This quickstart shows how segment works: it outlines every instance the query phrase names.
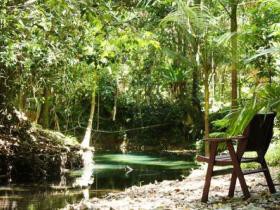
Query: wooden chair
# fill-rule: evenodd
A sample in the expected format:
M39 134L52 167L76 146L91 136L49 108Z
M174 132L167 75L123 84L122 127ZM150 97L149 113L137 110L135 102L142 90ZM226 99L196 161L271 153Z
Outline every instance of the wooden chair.
M208 163L207 173L206 174L204 187L201 202L208 202L208 197L211 180L212 176L219 175L227 173L231 173L231 179L228 196L233 198L237 178L238 178L245 198L249 198L250 195L244 176L245 175L256 173L263 172L267 182L269 189L272 194L276 192L264 155L265 156L273 135L273 129L274 119L276 115L275 113L270 113L268 114L259 114L255 115L244 132L242 136L227 138L210 138L205 140L209 142L209 157L201 156L197 156L197 161L204 162ZM259 169L249 170L241 170L240 164L249 162L255 162L259 163L261 167ZM228 151L230 155L217 155L217 148L219 143L225 143ZM229 169L213 171L214 165L219 166L224 166L231 165L234 167ZM251 158L244 158L243 154L248 151L255 151L257 155ZM235 151L233 144L236 140L237 147Z

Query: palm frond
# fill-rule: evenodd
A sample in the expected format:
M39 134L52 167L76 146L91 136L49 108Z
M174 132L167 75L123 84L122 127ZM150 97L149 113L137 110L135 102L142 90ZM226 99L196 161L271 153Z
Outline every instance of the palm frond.
M268 110L280 111L280 85L273 84L269 85L260 92L259 96L261 100L264 104L265 105L265 109Z
M152 0L140 0L137 4L137 6L142 6L147 7L152 4L152 5L156 3L156 0L155 2Z
M270 48L258 51L256 54L249 58L244 61L247 63L248 63L252 61L261 56L269 54L280 53L280 47L272 47Z
M161 21L161 25L164 25L171 22L178 24L181 27L188 29L191 27L199 30L202 29L206 28L210 23L210 16L208 12L206 7L202 8L195 6L188 6L184 1L180 0L178 0L177 2L176 0L177 9L174 11L170 13ZM203 12L200 11L204 10L203 11Z
M274 111L279 112L280 110L280 84L274 85L269 84L256 90L256 94L252 100L248 101L246 105L244 107L234 111L230 113L223 119L224 123L224 124L228 126L226 133L229 136L233 136L241 134L248 125L254 116L256 114L260 112L268 113L269 112Z
M233 32L227 32L223 34L215 39L216 42L218 46L222 45L230 41L228 40L232 40L231 39L236 33L237 32L231 33Z
M192 65L192 61L189 60L191 59L188 59L180 53L177 52L171 49L167 48L162 48L162 52L167 56L170 58L175 59L179 61L184 64L189 65L189 66Z

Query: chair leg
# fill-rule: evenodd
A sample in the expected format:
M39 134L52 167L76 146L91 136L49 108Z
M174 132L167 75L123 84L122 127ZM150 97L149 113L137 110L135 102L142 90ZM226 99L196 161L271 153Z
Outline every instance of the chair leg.
M211 182L212 175L213 171L213 167L214 165L210 163L209 162L207 169L207 171L204 185L202 197L201 201L206 203L208 200L209 191Z
M230 185L228 196L231 197L235 196L234 195L235 188L236 184L237 176L235 172L233 171L231 176L231 180Z
M236 151L236 155L240 166L240 161L246 147L247 143L247 141L240 141L238 144L237 150ZM230 186L228 195L229 197L233 197L234 195L235 188L236 184L237 176L235 172L234 173L234 169L232 172Z
M209 161L207 169L203 191L203 192L202 196L201 201L206 203L208 200L209 191L211 182L212 174L213 174L213 170L215 159L216 152L217 148L217 143L210 143L210 154Z
M238 178L245 198L249 198L250 196L250 195L245 179L240 167L240 163L238 161L237 156L234 150L232 143L228 141L227 143L227 147L229 151L233 165L234 169L233 167L234 172Z
M275 187L273 183L273 181L270 174L267 164L264 158L263 159L261 162L262 168L267 170L264 171L264 173L265 177L270 191L270 193L276 193L276 191Z

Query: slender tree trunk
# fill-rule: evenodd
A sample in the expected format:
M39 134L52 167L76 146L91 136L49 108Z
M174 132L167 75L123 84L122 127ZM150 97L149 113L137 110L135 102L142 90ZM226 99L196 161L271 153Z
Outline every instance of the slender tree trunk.
M242 99L242 85L240 84L242 84L240 80L240 78L237 80L239 80L238 84L239 82L238 89L238 96L240 102Z
M117 108L118 93L118 83L116 86L116 91L114 97L114 103L112 115L112 121L115 121L116 120Z
M36 107L36 114L34 122L37 124L39 120L41 111L41 105L34 92L33 91L34 96L33 96L35 101Z
M199 62L196 58L199 50L199 42L198 37L196 40L195 38L195 43L193 47L193 49L194 55L193 55L196 60L196 64L193 70L192 75L192 103L194 107L198 110L201 110L200 103L198 98L199 84L199 77L198 79L199 71ZM194 0L194 4L197 6L199 6L201 4L201 0Z
M194 44L192 47L193 47L193 55L195 59L195 65L192 72L192 104L194 108L198 115L198 119L202 124L203 117L202 113L202 109L198 95L199 91L199 69L200 71L199 55L198 57L200 41L197 37ZM196 6L200 6L201 4L201 0L195 0L194 3Z
M97 96L97 124L96 129L99 130L100 118L100 95L98 91Z
M43 105L42 103L39 117L38 121L40 125L41 124L43 128L49 128L50 120L50 110L51 102L50 98L51 96L51 92L49 88L45 87L44 90L44 95L43 93L44 99L45 99Z
M0 91L1 89L0 94L0 112L5 108L7 101L7 93L8 93L6 84L5 83L5 79L4 77L0 77ZM1 71L2 69L0 69L0 73L2 73ZM1 64L0 67L1 68ZM4 69L3 71L5 71Z
M210 109L209 102L210 95L209 86L209 77L210 67L206 64L204 68L204 90L205 94L204 99L204 130L205 130L204 134L205 138L208 138L209 136L209 107ZM205 155L208 156L209 156L209 144L207 143L205 143Z
M238 50L237 41L237 25L238 27L237 18L237 11L238 1L236 0L231 0L231 9L230 22L231 28L230 28L232 35L233 33L231 40L231 54L232 58L231 73L231 84L232 88L231 97L231 103L232 109L236 109L238 105L237 102L238 83L237 70L238 59L237 54Z
M214 55L212 51L211 60L211 66L212 82L212 93L213 103L215 103L217 96L216 91L217 93L216 88L216 79L217 81L216 66L214 60ZM212 104L211 105L212 107Z
M199 84L199 76L198 78L199 68L197 64L193 69L192 74L192 103L195 108L195 109L200 110L201 110L200 107L200 103L198 98Z
M222 72L221 83L221 92L220 99L222 99L222 101L225 101L225 93L224 95L225 91L225 81L226 83L225 77L226 71L226 67L225 67Z
M96 98L96 87L97 89L96 81L97 77L95 71L94 76L94 85L92 93L91 104L91 106L90 113L86 130L84 137L81 144L81 147L86 148L90 146L91 135L92 131L94 115L95 114Z
M19 111L24 112L25 110L25 105L26 99L24 91L23 92L22 88L20 88L18 98L18 105Z
M60 128L59 119L55 111L54 115L55 127L55 129L58 131L62 130Z

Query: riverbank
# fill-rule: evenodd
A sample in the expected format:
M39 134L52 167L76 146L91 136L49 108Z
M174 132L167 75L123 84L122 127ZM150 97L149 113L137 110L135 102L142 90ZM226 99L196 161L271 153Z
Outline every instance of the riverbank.
M43 129L39 126L31 123L24 114L13 108L0 111L0 160L1 164L0 169L0 183L2 184L14 182L35 182L42 181L59 180L62 173L68 169L77 168L81 167L81 154L79 154L80 148L79 144L75 138L66 136L59 132Z
M280 209L280 188L279 184L280 168L271 168L271 173L276 186L277 193L271 195L268 191L264 178L262 174L257 174L246 176L246 180L251 194L251 198L247 200L242 200L242 193L239 184L236 189L235 197L231 199L227 198L227 192L229 187L230 175L225 175L212 178L211 189L209 196L209 202L206 204L200 202L201 195L204 182L205 166L203 168L192 171L191 175L185 178L181 181L177 180L173 181L165 181L142 186L134 186L125 190L124 192L116 193L111 193L101 199L97 198L82 201L78 204L68 205L64 210L104 209L114 209L118 210L139 209L143 210L158 209L228 209L226 210L235 209L244 210L249 209L253 210L270 209Z

